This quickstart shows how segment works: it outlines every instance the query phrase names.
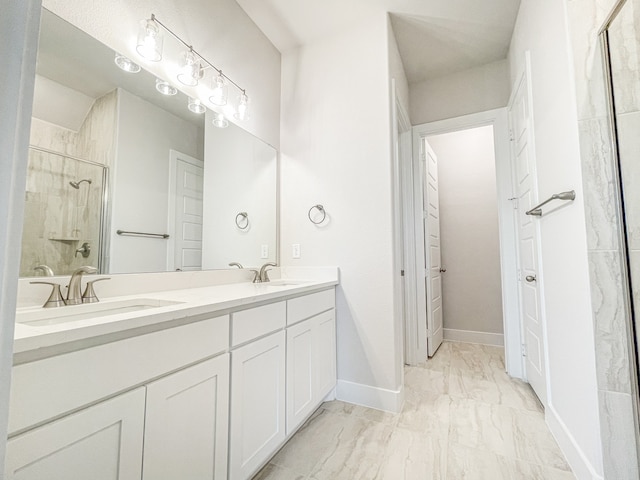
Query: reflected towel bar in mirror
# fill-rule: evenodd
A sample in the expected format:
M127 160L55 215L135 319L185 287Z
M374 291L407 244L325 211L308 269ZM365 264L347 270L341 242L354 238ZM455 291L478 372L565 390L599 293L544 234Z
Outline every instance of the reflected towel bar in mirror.
M526 212L526 215L537 216L542 216L542 211L541 207L554 200L560 200L571 201L575 200L576 195L574 190L570 190L572 191L561 192L553 195L546 200L542 202Z
M139 232L131 231L117 230L116 234L120 235L129 236L140 236L145 237L160 238L167 239L171 236L168 234L161 234L151 233Z

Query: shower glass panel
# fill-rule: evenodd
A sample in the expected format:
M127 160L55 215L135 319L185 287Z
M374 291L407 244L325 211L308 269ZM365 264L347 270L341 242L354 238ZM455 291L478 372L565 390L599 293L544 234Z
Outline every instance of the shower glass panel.
M31 147L29 151L20 276L30 276L46 274L44 269L33 270L40 265L46 265L52 269L55 275L66 275L71 273L77 268L84 265L94 266L101 271L102 263L102 240L105 211L105 186L107 175L107 167L96 163Z

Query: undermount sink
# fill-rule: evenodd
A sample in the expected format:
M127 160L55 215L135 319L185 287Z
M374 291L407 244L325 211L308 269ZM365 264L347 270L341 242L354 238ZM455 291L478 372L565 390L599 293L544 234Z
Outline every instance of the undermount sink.
M17 312L16 318L16 322L24 325L36 327L43 326L56 325L76 321L121 314L174 305L182 302L155 299L141 298L109 302L86 304L53 308L32 310L23 312Z
M262 285L268 287L270 286L275 287L296 286L303 285L308 282L301 281L289 280L275 280L271 281L262 283L258 285Z

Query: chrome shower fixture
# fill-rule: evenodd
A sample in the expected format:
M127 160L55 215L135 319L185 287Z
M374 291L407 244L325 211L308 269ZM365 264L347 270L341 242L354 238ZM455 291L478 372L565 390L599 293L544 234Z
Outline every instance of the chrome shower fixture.
M74 181L70 181L69 184L75 189L79 189L80 184L84 182L86 182L89 184L93 183L92 182L92 180L88 179L83 179L76 182Z

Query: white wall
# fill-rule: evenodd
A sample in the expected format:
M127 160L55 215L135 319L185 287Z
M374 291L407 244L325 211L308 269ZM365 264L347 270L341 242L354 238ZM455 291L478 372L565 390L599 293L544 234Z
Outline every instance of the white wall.
M234 0L194 0L187 2L172 0L142 0L138 1L116 0L100 2L88 2L84 0L44 0L44 6L115 50L129 56L148 70L165 78L174 78L177 58L167 62L144 62L135 50L139 22L154 13L158 18L246 90L251 100L251 118L242 124L243 127L274 146L279 146L280 94L280 54ZM206 82L199 90L180 86L186 93L201 94L204 100L208 99L210 85ZM175 40L165 37L165 49Z
M510 91L508 60L502 60L475 68L409 85L410 92L411 120L414 125L485 111L506 106L508 102Z
M277 154L275 149L239 128L232 125L222 130L211 124L212 116L207 115L205 126L205 146L204 183L207 187L203 195L203 238L202 263L203 269L213 269L228 268L229 262L239 262L245 267L258 267L267 262L275 262L277 253L276 210ZM235 220L239 211L248 213L249 225L245 231L237 227ZM262 258L262 245L267 245L267 257ZM240 225L244 225L244 220L240 219Z
M338 346L338 397L386 409L396 409L400 400L402 351L398 349L394 319L392 199L388 46L386 12L382 12L363 18L348 29L283 54L281 165L281 257L283 265L339 265L341 273L341 283L337 292ZM318 203L324 205L329 220L322 226L314 226L307 217L308 208ZM291 252L293 243L301 244L301 259L292 259Z
M117 146L112 176L112 191L109 266L108 273L154 272L167 270L168 240L145 237L121 236L116 234L117 229L142 232L163 233L168 232L169 180L170 150L172 149L203 160L203 133L202 129L124 90L118 89L118 99Z
M537 220L541 229L541 268L546 322L549 378L549 407L546 412L547 420L569 460L578 478L586 478L602 472L593 330L586 242L586 234L576 106L576 97L564 4L555 0L522 0L509 54L512 82L523 68L526 49L531 51L533 112L539 200L558 192L575 189L578 200Z
M497 195L493 125L427 137L438 159L441 250L442 264L447 269L442 277L444 328L458 330L503 334L503 323Z

